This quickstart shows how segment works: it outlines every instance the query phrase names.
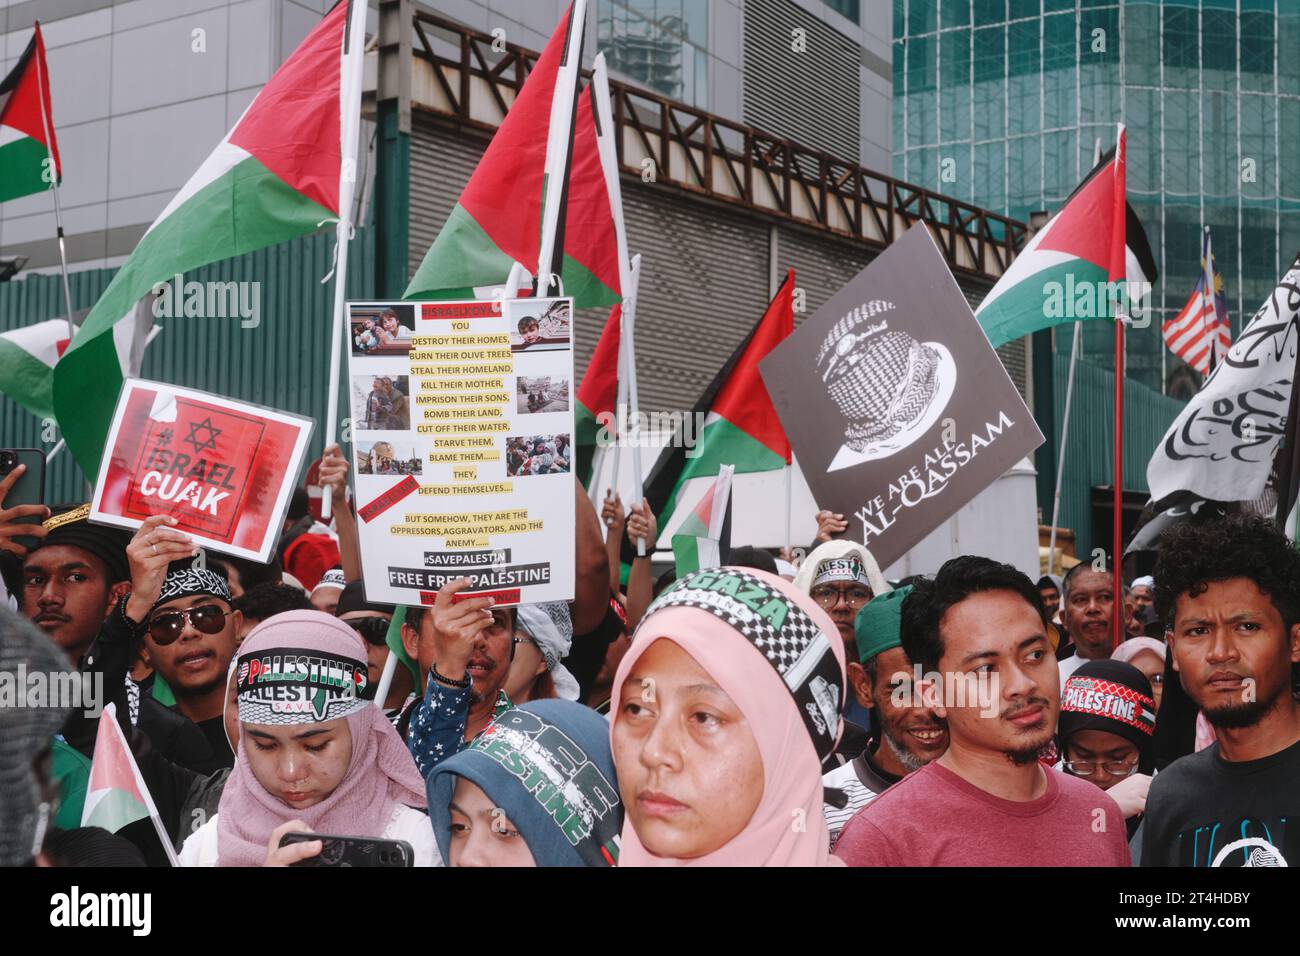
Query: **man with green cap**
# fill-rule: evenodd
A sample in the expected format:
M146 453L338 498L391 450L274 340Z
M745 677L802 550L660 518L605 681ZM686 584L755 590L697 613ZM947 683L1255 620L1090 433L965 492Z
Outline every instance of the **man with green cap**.
M877 595L858 612L855 622L855 641L860 661L848 663L848 682L863 707L875 710L881 733L857 758L825 774L823 783L827 791L827 801L824 807L832 848L846 823L873 799L908 774L942 755L949 745L946 723L930 708L914 705L913 666L901 644L900 629L902 600L912 591L910 586Z

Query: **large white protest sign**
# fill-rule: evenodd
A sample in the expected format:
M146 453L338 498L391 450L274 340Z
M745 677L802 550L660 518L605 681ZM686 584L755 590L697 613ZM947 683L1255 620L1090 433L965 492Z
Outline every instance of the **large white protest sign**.
M1296 365L1297 336L1300 319L1300 255L1268 297L1200 391L1174 421L1149 462L1147 476L1153 501L1185 489L1216 501L1252 500L1263 493L1286 426L1286 419Z
M348 386L352 426L352 457L366 595L372 601L410 605L431 604L441 585L461 576L471 579L470 592L491 594L500 605L572 600L574 593L575 501L572 473L573 400L572 299L550 298L437 302L348 303L350 351Z

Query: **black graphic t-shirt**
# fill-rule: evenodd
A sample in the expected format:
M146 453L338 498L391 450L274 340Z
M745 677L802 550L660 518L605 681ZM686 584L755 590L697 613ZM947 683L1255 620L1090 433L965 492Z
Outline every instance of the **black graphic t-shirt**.
M1153 779L1146 806L1141 861L1142 866L1229 867L1300 866L1300 741L1288 748L1258 760L1233 762L1221 758L1218 743L1175 761Z

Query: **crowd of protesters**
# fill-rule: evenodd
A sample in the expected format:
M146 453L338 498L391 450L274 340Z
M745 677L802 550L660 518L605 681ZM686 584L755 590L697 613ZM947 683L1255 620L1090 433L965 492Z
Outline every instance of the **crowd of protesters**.
M2 506L17 473L0 483L0 565L7 593L0 611L0 672L79 671L100 680L162 823L140 820L113 833L80 825L100 721L79 709L0 707L0 863L154 865L291 865L321 854L321 841L281 842L292 831L404 840L418 866L840 865L863 866L1271 866L1300 859L1300 833L1287 829L1300 792L1300 552L1269 522L1249 515L1185 522L1164 534L1151 574L1133 578L1119 595L1110 569L1085 562L1036 582L1014 567L972 554L905 581L887 581L869 550L842 538L843 516L821 513L815 547L798 562L757 548L732 548L724 565L677 577L653 569L658 523L644 501L628 509L612 494L598 508L576 488L576 588L573 602L502 608L453 580L426 606L399 609L366 600L344 459L335 445L323 457L319 480L336 516L328 527L314 514L305 488L293 499L274 559L265 565L203 552L164 515L149 519L133 534L89 522L87 506ZM297 656L349 679L306 678L311 705L292 712L268 704L279 691L264 663Z

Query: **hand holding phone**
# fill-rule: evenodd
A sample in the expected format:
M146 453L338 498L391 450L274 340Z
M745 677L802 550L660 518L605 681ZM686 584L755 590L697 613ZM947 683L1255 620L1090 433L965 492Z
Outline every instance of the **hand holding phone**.
M9 551L22 559L45 538L47 531L41 524L51 513L44 503L44 455L39 449L0 449L0 550Z
M302 821L292 821L273 830L265 866L406 868L414 866L414 851L409 842L399 840L311 833Z

